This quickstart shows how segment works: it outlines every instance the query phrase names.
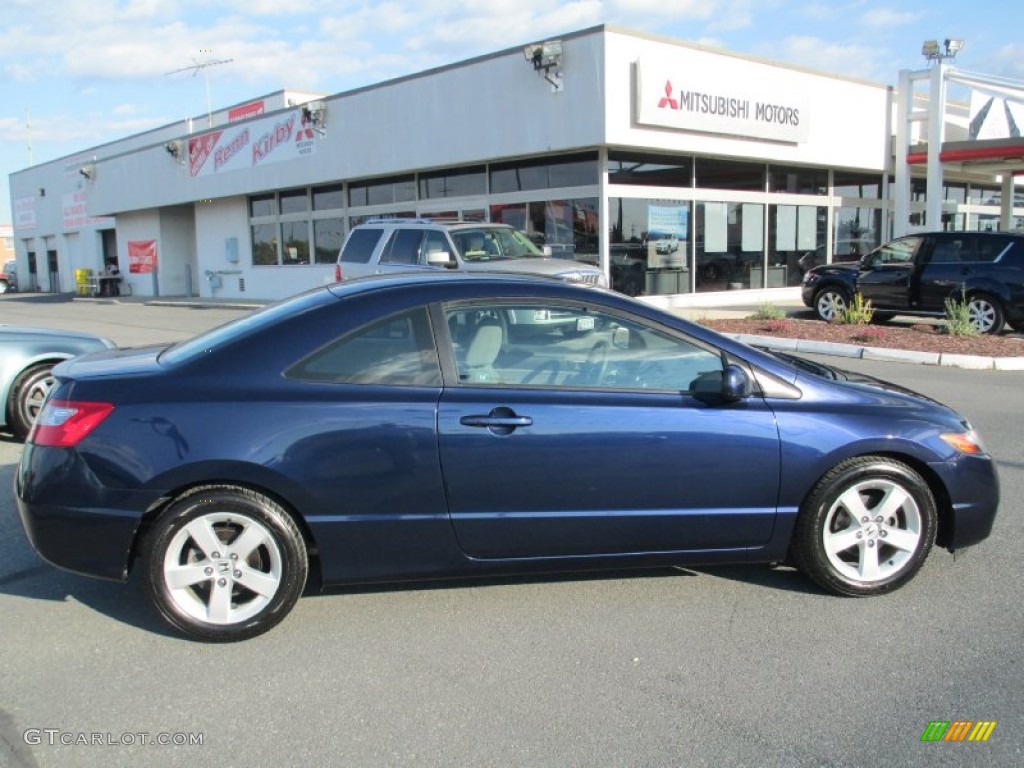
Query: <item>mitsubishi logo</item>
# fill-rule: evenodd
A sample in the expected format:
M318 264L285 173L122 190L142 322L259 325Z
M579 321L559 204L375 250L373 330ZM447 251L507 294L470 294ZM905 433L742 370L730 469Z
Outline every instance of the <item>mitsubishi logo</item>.
M659 108L663 108L667 107L674 110L679 110L679 104L677 100L672 97L673 89L671 81L666 81L665 90L665 97L661 98L658 105Z

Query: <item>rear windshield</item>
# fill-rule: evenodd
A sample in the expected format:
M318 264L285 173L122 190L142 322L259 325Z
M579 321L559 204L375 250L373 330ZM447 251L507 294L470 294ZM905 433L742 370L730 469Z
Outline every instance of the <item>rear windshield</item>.
M343 247L340 257L341 262L358 263L368 263L378 242L384 230L376 229L356 229L351 232Z

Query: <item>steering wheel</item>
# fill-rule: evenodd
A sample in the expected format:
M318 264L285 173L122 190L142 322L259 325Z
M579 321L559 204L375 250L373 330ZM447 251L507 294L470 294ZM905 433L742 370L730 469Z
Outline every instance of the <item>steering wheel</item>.
M608 355L610 347L609 342L601 340L595 343L588 353L585 363L586 381L589 384L596 385L601 383L605 376L608 365Z

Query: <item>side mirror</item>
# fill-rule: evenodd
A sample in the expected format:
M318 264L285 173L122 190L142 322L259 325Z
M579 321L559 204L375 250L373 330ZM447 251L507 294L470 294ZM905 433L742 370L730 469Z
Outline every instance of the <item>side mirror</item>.
M750 397L752 390L751 382L745 370L738 365L730 364L725 367L722 377L721 397L727 402L735 402Z
M448 251L429 251L427 255L427 264L430 266L450 268L454 268L458 265L451 257Z
M734 364L729 364L720 371L714 371L702 374L690 384L690 389L694 397L704 402L725 403L732 403L748 398L752 392L752 388L750 380L743 368Z

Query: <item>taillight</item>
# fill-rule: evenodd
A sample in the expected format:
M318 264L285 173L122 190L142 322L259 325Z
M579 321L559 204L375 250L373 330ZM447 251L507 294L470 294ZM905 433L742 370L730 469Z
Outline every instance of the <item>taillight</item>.
M335 282L341 282L342 278L341 267L340 269L340 264L336 263L335 268L334 276Z
M28 442L41 446L56 447L72 447L76 445L100 424L115 409L112 403L54 400L49 400L38 416L28 437Z

